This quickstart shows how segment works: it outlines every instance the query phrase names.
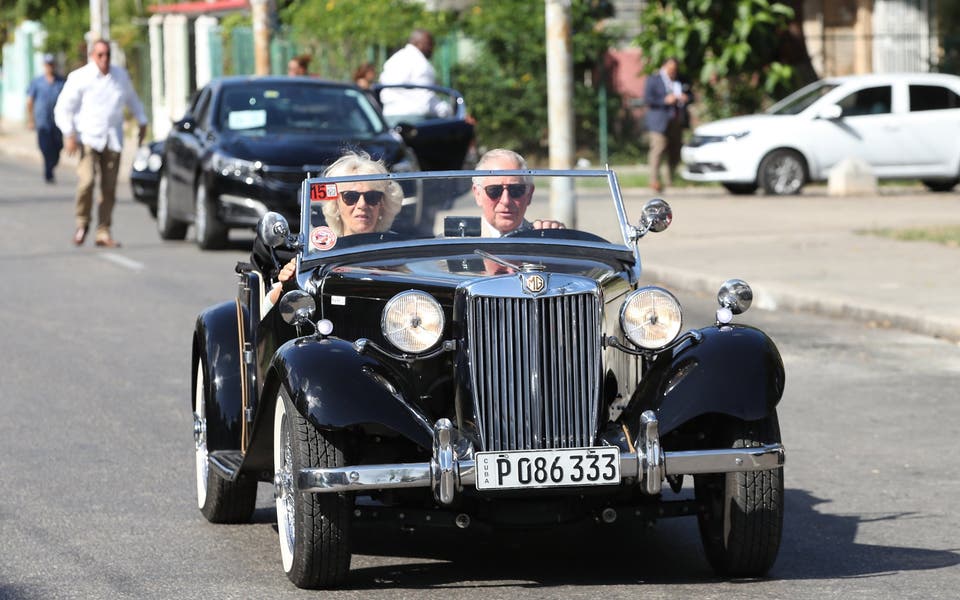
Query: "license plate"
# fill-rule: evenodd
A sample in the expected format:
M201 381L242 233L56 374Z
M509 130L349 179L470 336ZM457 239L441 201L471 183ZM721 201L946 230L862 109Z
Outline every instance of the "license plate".
M483 490L563 487L578 486L615 485L620 483L620 462L619 449L615 447L592 447L586 448L492 452L480 452L476 454L476 489Z

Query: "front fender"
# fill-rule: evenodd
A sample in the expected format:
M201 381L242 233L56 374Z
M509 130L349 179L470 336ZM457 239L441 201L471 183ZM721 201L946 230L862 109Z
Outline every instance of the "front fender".
M229 301L205 309L197 318L193 340L191 412L196 392L196 377L198 360L203 365L204 373L208 450L237 449L241 448L242 424L242 380L240 370L239 337L237 306L235 301Z
M359 353L352 343L333 337L322 339L312 336L289 341L278 349L271 362L257 413L254 434L245 462L250 466L266 466L268 458L272 461L272 440L274 409L279 385L284 386L298 412L317 428L328 430L375 424L391 430L428 450L432 449L433 431L428 419L408 402L398 390L391 391L381 382L388 380L390 371L375 358Z
M749 326L733 325L720 327L710 327L699 330L701 342L679 346L671 355L661 355L644 375L631 403L629 424L638 427L640 412L653 408L657 413L662 436L696 417L711 413L725 414L742 420L759 420L771 414L781 399L784 387L785 375L782 359L773 341L762 331Z

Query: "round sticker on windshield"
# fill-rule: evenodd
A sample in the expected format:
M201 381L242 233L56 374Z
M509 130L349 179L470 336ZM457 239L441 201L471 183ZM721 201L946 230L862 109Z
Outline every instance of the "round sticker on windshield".
M337 241L337 235L327 226L320 226L311 230L310 237L310 242L313 249L323 251L333 248Z

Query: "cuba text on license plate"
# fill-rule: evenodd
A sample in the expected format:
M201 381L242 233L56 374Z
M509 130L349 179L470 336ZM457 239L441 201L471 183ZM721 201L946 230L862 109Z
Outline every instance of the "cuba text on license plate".
M620 483L620 464L619 449L615 447L568 448L567 449L482 452L476 454L476 488L482 490L558 487L612 485Z

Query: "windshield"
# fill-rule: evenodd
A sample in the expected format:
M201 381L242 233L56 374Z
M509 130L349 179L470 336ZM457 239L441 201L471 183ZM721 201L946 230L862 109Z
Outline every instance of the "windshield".
M630 208L636 222L647 196L637 192L623 202L611 171L461 171L438 173L420 173L317 178L305 180L301 194L301 237L305 259L317 258L325 261L337 255L393 246L421 247L453 241L471 246L506 244L555 244L567 247L567 252L592 247L631 252L625 239L626 206ZM555 228L565 219L564 228Z
M355 89L292 82L251 82L247 84L226 87L221 94L218 116L219 129L240 135L261 136L292 133L317 134L328 134L332 136L369 137L384 130L383 121L365 94Z
M780 115L796 115L803 111L815 102L838 86L838 84L822 81L818 81L803 88L788 96L775 104L767 110L767 114Z

